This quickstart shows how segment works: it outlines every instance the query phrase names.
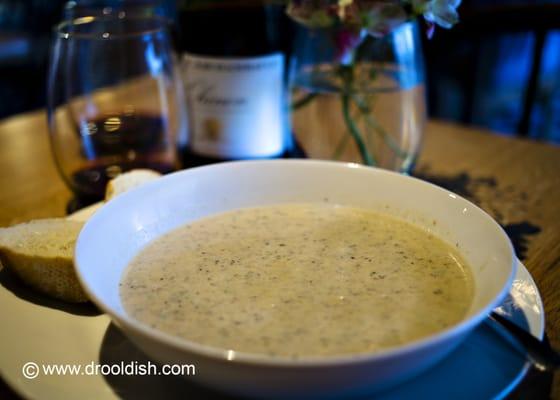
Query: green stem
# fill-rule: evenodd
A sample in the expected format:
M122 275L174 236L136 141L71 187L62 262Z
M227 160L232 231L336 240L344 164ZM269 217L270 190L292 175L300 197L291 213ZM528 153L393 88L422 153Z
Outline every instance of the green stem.
M404 159L408 157L408 153L402 150L394 140L394 138L384 130L384 129L371 115L371 109L355 96L352 97L359 110L364 114L367 124L371 126L374 130L376 132L381 136L384 141L398 157Z
M372 155L368 151L367 147L358 128L355 123L350 114L350 96L346 91L342 93L342 108L344 119L349 130L357 146L364 164L370 166L377 165Z
M357 146L363 162L365 165L372 166L377 164L373 155L369 152L363 136L350 113L350 102L353 91L353 86L355 75L354 64L359 48L357 48L353 55L352 60L346 64L342 65L339 65L337 72L343 83L341 98L342 110L344 119L349 132Z
M336 147L331 157L331 158L335 160L339 160L346 148L351 135L343 134Z
M292 110L296 110L304 106L313 100L318 94L319 93L313 92L306 95L302 98L292 103L291 108Z

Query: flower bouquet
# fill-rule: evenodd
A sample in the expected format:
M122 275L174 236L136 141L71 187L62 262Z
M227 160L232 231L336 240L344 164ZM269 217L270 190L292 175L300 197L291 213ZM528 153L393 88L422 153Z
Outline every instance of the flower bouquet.
M419 40L417 17L422 16L427 35L432 36L436 24L445 28L451 28L458 20L457 8L461 0L291 0L287 7L287 14L301 25L295 52L297 69L293 83L296 94L296 100L293 105L295 121L301 111L317 102L315 112L322 113L328 103L340 109L339 118L345 132L337 141L336 149L332 157L339 158L345 151L350 141L354 143L363 164L383 167L406 173L412 169L419 149L425 114L423 63ZM337 123L332 115L325 115L325 124L333 125Z

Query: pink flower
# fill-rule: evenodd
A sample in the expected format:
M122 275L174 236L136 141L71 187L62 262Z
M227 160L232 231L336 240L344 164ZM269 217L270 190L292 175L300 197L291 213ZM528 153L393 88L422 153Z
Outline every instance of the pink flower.
M360 30L357 31L352 29L342 28L335 32L334 38L336 49L335 59L345 63L346 60L362 41L363 37Z
M400 25L418 15L423 15L425 19L432 28L434 24L447 28L452 27L458 20L457 8L462 0L291 0L287 8L287 13L296 21L310 28L326 28L334 26L345 27L352 31L366 30L374 36L379 37L390 32Z

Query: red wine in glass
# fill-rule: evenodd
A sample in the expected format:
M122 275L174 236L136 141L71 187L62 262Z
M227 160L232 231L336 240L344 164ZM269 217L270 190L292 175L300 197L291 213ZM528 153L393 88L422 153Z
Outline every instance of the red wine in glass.
M108 181L121 173L140 168L152 169L164 174L176 169L174 154L170 154L169 146L165 132L165 119L160 116L147 113L108 113L96 118L82 121L76 129L77 134L81 136L81 150L83 158L89 160L85 164L70 174L68 183L76 195L81 205L98 201L103 199Z

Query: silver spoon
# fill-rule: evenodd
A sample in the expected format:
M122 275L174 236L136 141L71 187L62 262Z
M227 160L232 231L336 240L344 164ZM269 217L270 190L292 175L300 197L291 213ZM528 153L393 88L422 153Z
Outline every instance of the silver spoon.
M489 314L489 319L497 323L524 348L526 356L527 356L537 369L543 371L556 369L560 367L560 354L552 348L546 343L538 339L514 323L494 311ZM513 346L519 351L521 350L516 346Z

